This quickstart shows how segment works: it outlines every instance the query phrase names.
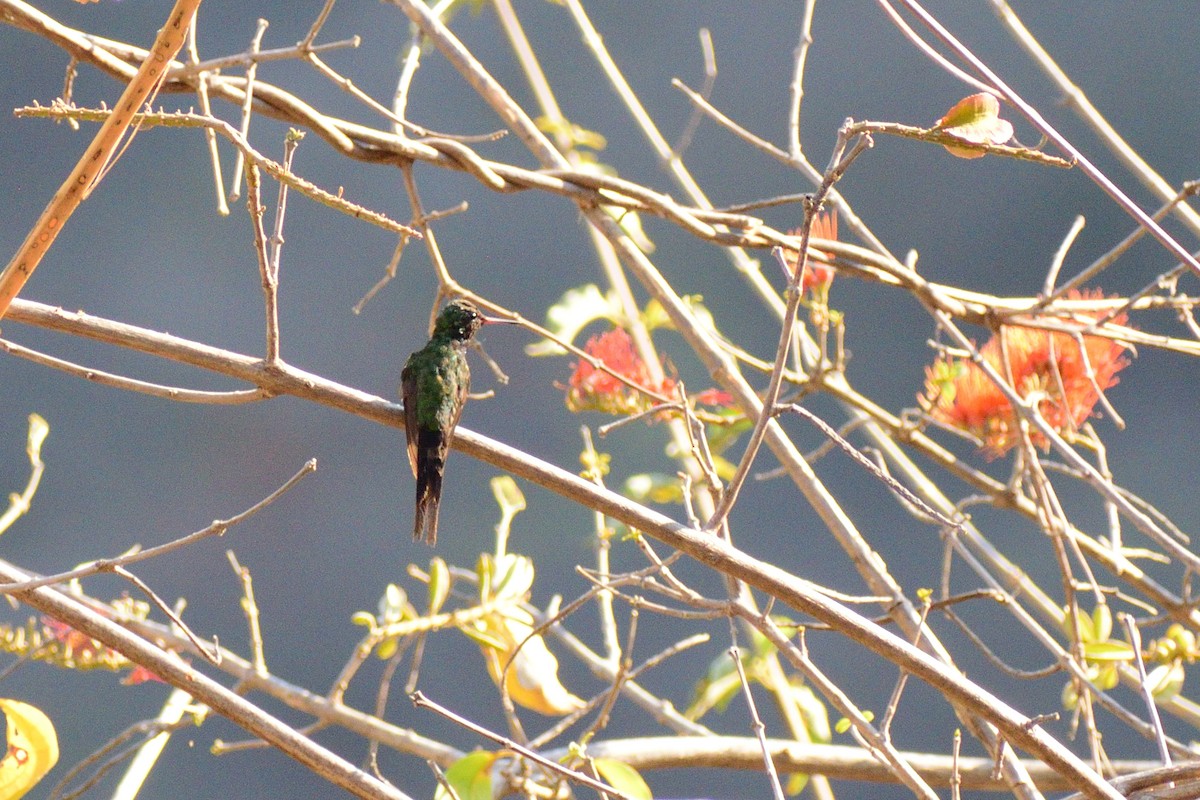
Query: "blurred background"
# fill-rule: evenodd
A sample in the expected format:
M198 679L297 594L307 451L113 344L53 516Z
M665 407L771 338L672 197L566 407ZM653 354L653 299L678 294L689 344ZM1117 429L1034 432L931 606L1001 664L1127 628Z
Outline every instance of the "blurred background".
M434 554L410 541L413 487L400 431L288 397L237 407L187 405L105 388L11 357L0 358L0 490L19 491L27 477L25 418L34 411L49 420L45 476L31 511L0 540L3 558L43 573L175 538L251 506L315 456L320 470L268 510L217 539L136 569L166 599L188 598L187 622L239 652L248 653L239 582L224 557L228 548L253 572L271 672L321 694L328 689L361 633L349 616L374 608L388 581L424 592L404 571ZM244 202L218 217L206 147L198 131L143 130L94 195L76 213L21 296L256 356L263 351L262 296ZM897 255L915 249L925 277L995 294L1034 295L1076 214L1088 221L1062 269L1069 276L1130 233L1134 224L1081 173L992 158L964 161L919 143L879 136L839 187L866 222ZM436 282L422 246L407 249L397 278L356 316L350 309L380 277L396 242L390 234L291 195L280 288L283 358L300 368L394 401L404 358L424 342ZM1190 4L1015 2L1025 23L1117 129L1173 186L1195 177L1200 20ZM719 71L711 101L748 130L783 146L801 3L680 2L588 4L606 44L668 139L676 138L692 112L672 77L698 88L704 79L698 29L711 29ZM415 173L428 210L471 204L436 227L443 254L460 283L537 321L567 289L602 279L574 204L538 193L496 196L465 175L418 165ZM926 60L872 2L818 4L805 84L801 137L811 162L823 168L845 117L928 125L971 91ZM1193 471L1200 434L1194 363L1145 349L1109 396L1129 424L1125 432L1099 420L1117 482L1144 495L1188 532L1198 527ZM8 110L59 96L68 57L50 42L0 25L1 260L15 250L96 129L13 118ZM581 427L610 420L564 412L562 391L571 359L529 359L527 332L500 327L481 338L512 381L500 387L476 359L475 390L497 389L495 399L468 404L462 425L577 471ZM601 159L622 175L681 198L601 76L563 7L538 0L515 5L568 119L608 138ZM911 297L845 278L834 284L830 304L845 313L852 383L893 412L915 404L934 324ZM156 713L169 689L157 684L121 688L109 673L71 674L29 664L7 679L0 693L39 704L58 724L63 759L33 796L44 796L63 771L127 725ZM217 718L174 739L142 796L194 798L328 796L337 792L274 750L211 757L213 739L240 740L241 731ZM788 482L751 483L733 516L741 546L805 577L860 592L857 575ZM667 223L644 217L657 265L680 293L702 294L725 335L764 358L774 353L777 325L731 270L725 254ZM1102 149L983 3L929 2L929 9L1146 209L1159 205ZM940 551L936 531L915 523L876 480L836 455L817 469L907 590L937 585ZM523 484L530 508L516 519L510 549L536 559L535 604L586 590L573 565L592 561L592 515L535 486ZM362 47L327 54L330 65L388 105L410 26L400 10L374 1L341 0L318 41L362 36ZM800 177L705 121L684 160L717 206L811 189ZM437 555L466 568L493 545L492 469L458 453L449 460ZM289 46L306 35L319 2L211 2L200 7L201 58L245 51L259 17L270 20L263 48ZM496 730L504 724L477 648L456 633L429 641L421 689ZM349 162L311 135L300 146L294 168L303 177L401 221L410 215L398 170ZM243 388L222 377L8 322L3 337L89 366L193 389ZM484 134L502 124L434 50L425 55L409 101L409 118L434 130ZM44 0L36 5L65 24L146 47L171 4L138 0L90 5ZM813 655L863 707L882 710L897 674L840 638L817 636ZM536 107L491 9L455 16L453 30L530 114ZM382 128L386 124L311 69L292 61L261 65L258 78L291 90L322 111ZM911 683L893 735L900 748L948 751L956 721L941 699ZM1043 586L1059 586L1047 540L1023 519L979 513L984 531ZM647 773L657 797L767 797L760 774ZM597 445L614 454L613 487L631 473L672 469L659 428L621 427ZM728 646L726 625L717 623L713 642L645 675L644 683L682 707L706 664ZM1030 715L1056 711L1061 681L1021 684L968 657L967 672ZM1132 292L1175 263L1162 247L1143 241L1102 279L1108 291ZM393 694L388 719L469 750L484 743ZM417 760L384 751L380 766L402 789L432 791L433 779ZM122 87L84 66L73 91L80 106L114 102ZM680 635L676 623L642 614L636 658L646 658ZM712 384L676 335L656 339L691 389ZM1102 508L1089 493L1064 488L1074 519L1087 530L1102 531ZM286 127L259 116L249 134L259 150L279 160ZM606 737L658 732L644 713L620 705ZM1107 745L1124 758L1154 758L1153 744L1108 727ZM1004 655L1025 669L1045 666L1045 655L1015 629ZM536 167L515 137L477 147L486 157ZM349 734L327 729L316 738L360 764L366 744ZM564 683L586 698L601 685L565 658ZM712 727L748 736L749 725L737 701ZM371 706L374 663L347 697L358 708ZM800 223L798 206L756 212L780 229ZM568 627L598 645L594 616L586 609ZM857 786L843 796L906 797L898 788ZM85 587L98 598L125 591L115 580L91 579ZM1144 330L1175 330L1167 316L1135 319ZM811 406L837 426L846 417L820 398ZM702 569L681 572L714 593L721 587ZM632 544L617 547L617 566L640 564ZM193 107L193 96L163 95L166 109ZM268 700L266 707L297 726L308 721ZM1023 143L1038 141L1030 127L1009 112ZM793 425L804 447L821 442L811 430ZM1004 459L985 468L1002 479L1010 467ZM236 123L238 110L218 104L215 113ZM952 498L968 487L944 480ZM222 143L226 176L234 153Z

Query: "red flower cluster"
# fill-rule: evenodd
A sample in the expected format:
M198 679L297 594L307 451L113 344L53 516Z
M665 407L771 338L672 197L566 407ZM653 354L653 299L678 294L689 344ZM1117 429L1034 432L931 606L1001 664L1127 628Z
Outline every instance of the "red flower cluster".
M134 685L151 681L162 683L162 679L145 667L129 661L124 655L69 625L54 618L42 617L41 622L48 637L59 644L65 651L64 656L84 667L102 666L112 669L131 667L130 671L120 680L123 685Z
M1082 335L1082 348L1078 338L1069 334L1015 326L1002 326L999 334L986 343L979 353L1002 376L1011 375L1014 391L1023 399L1039 393L1038 412L1053 428L1064 433L1075 429L1090 416L1101 392L1119 383L1116 373L1128 365L1123 344L1097 335ZM926 391L917 400L934 419L980 437L989 456L1001 456L1020 441L1017 417L1006 397L975 363L967 360L940 360L926 370ZM1037 431L1030 431L1033 444L1047 448L1048 442ZM1082 294L1072 291L1070 300L1102 297L1100 292ZM1119 325L1127 321L1123 314L1112 320ZM1007 373L1001 359L1006 351L1008 359Z
M579 361L567 387L566 404L571 411L594 410L619 415L636 413L650 407L653 403L642 393L635 390L615 377L585 361ZM611 369L647 391L673 397L676 381L666 377L657 387L650 376L648 367L638 354L628 333L618 328L590 338L584 349L588 354L597 358Z
M801 286L803 292L815 287L820 292L827 292L835 273L834 268L824 264L815 263L807 259ZM818 214L811 227L810 236L835 241L838 237L837 215L835 211ZM785 259L793 276L797 267L799 260L797 251L786 250ZM810 256L816 254L823 258L832 258L832 254L810 247L809 252ZM788 231L789 235L799 236L802 230L798 228Z

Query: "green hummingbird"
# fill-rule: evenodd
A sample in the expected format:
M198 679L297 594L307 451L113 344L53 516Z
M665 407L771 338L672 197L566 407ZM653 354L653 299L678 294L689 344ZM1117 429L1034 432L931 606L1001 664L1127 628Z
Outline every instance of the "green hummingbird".
M466 350L475 335L484 324L510 321L485 317L474 304L461 298L447 304L437 316L431 338L423 348L410 355L403 368L401 387L404 410L408 457L416 482L416 500L414 541L424 538L430 545L436 544L438 513L445 463L453 436L469 392L470 374Z

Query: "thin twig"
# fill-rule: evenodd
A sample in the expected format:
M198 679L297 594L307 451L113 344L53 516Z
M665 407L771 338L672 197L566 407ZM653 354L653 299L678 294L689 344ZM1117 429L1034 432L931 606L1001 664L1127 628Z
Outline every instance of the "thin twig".
M260 613L253 587L253 580L250 570L240 564L233 550L226 550L226 555L235 574L241 583L243 595L241 606L247 621L249 631L252 660L255 671L262 677L266 677L269 673L266 663L264 646L260 620Z
M788 138L788 154L794 159L802 159L803 151L801 140L801 115L804 92L803 81L808 52L813 42L812 25L816 0L806 0L801 14L799 40L794 52L794 63L792 79L789 91ZM708 100L708 95L703 93L704 100Z
M627 795L606 784L578 771L566 767L531 750L508 738L493 732L453 712L428 698L422 692L416 691L410 697L415 707L431 710L449 720L534 762L553 773L557 774L600 792L606 793L622 800L634 800Z
M280 346L278 300L278 278L272 267L268 250L269 245L263 223L263 218L265 209L261 202L261 192L260 171L256 164L252 163L244 170L247 188L247 206L252 223L254 251L259 268L261 285L264 295L264 314L266 333L265 361L269 365L275 365L280 359Z
M137 122L145 128L155 124L181 127L210 128L234 144L252 162L276 179L322 204L355 218L361 219L384 229L416 238L421 234L409 226L392 220L385 215L348 201L339 195L325 191L310 182L283 169L281 165L260 154L230 125L222 120L195 114L181 113L141 113L133 115ZM102 121L112 117L112 111L105 109L69 109L58 107L29 107L15 111L17 117L44 117L48 118L75 117L82 120Z
M205 129L204 133L213 174L218 214L223 217L228 216L230 211L225 194L224 182L215 132L211 129ZM213 116L208 89L208 70L197 69L197 96L199 101L200 113L206 116ZM187 56L190 67L197 68L200 62L197 41L197 25L193 24L188 28L187 41Z
M193 21L200 0L177 0L165 23L159 31L150 55L146 57L114 107L118 111L109 115L94 137L92 142L30 230L26 238L0 274L0 318L4 317L12 301L20 291L101 172L105 169L129 126L137 120L135 113L157 90L166 74L161 65L169 63L184 44L186 30Z
M701 28L698 32L704 67L704 78L700 95L707 100L711 97L717 76L717 66L711 31L706 28ZM702 119L702 112L698 109L694 109L678 138L671 154L673 159L680 159L689 147Z
M1041 134L1047 137L1071 157L1081 170L1121 208L1149 231L1167 250L1173 254L1195 274L1200 275L1200 262L1110 180L1068 140L1046 121L1037 110L1026 102L980 59L960 42L915 0L898 0L952 50L992 84L995 93L1017 108Z
M15 521L28 512L45 470L45 465L41 456L42 446L49 432L49 425L40 415L33 413L28 416L29 425L26 446L26 453L31 466L30 475L25 487L20 493L10 493L9 498L9 505L0 516L0 533L7 531Z
M0 339L0 348L3 352L89 380L98 384L186 403L221 405L235 405L254 402L270 398L270 394L260 389L252 389L228 391L215 391L195 390L152 383L113 374L80 365L45 354L4 339Z
M1081 215L1077 215L1072 225L1054 256L1043 285L1043 294L1048 297L1052 295L1057 278L1070 248L1084 227L1086 219Z
M248 51L252 58L246 63L245 78L246 86L241 111L241 122L239 133L242 139L248 139L252 108L254 84L256 77L258 61L252 57L261 50L261 42L269 23L265 18L259 18ZM236 202L240 197L245 160L245 153L238 149L231 181L232 185L229 196L229 202Z
M763 762L772 789L774 800L784 800L786 796L780 783L778 774L770 752L766 735L766 727L759 715L741 659L739 648L735 645L728 650L728 655L733 660L751 718L753 732L762 749Z
M1119 614L1120 620L1126 629L1139 679L1139 687L1155 732L1155 739L1163 766L1168 767L1173 763L1157 707L1157 703L1150 685L1142 653L1142 645L1140 631L1134 618L1127 614Z
M158 546L137 550L115 557L97 560L72 570L38 578L0 584L0 594L9 594L25 592L48 585L68 582L104 572L108 572L182 549L210 536L223 536L226 531L248 519L272 504L310 474L316 470L316 459L310 459L300 470L274 491L247 509L225 520L217 520L205 528Z

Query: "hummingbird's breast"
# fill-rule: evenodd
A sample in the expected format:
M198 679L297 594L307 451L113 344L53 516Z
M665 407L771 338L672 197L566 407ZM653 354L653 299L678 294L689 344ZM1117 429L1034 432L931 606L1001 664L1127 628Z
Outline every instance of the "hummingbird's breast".
M421 428L446 430L453 426L456 421L469 389L470 375L465 352L453 342L443 343L432 343L414 356L413 372L417 381L417 418Z

